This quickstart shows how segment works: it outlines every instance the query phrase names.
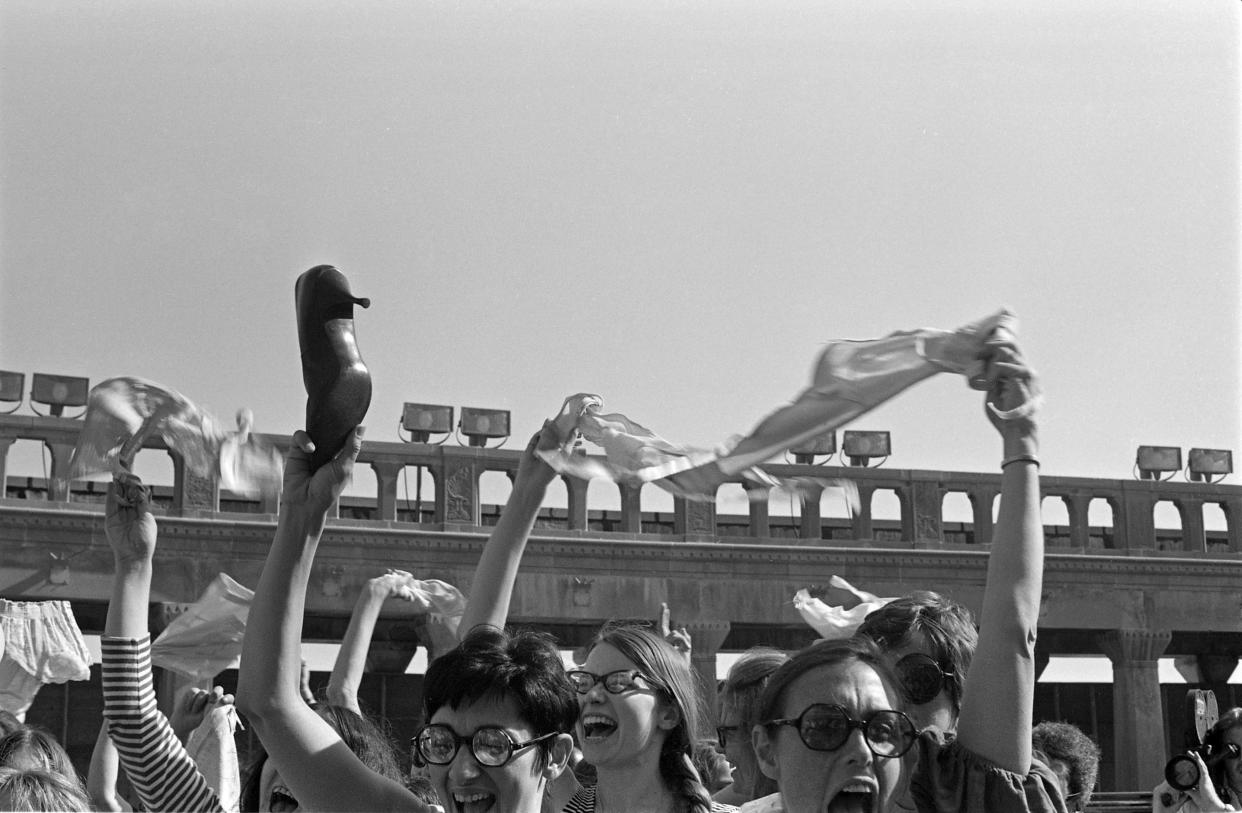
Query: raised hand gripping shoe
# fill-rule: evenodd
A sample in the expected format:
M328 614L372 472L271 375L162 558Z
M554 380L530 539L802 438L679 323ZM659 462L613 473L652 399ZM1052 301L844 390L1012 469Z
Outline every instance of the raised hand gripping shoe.
M359 353L354 333L353 305L369 307L371 300L352 296L347 278L333 266L320 265L301 274L295 283L295 299L304 384L308 395L305 429L316 446L311 458L312 471L334 458L343 447L349 435L362 421L368 409L372 391L370 373Z

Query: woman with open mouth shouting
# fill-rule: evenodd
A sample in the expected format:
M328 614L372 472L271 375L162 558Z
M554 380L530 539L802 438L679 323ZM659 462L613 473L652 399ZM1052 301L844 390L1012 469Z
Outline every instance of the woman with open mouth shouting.
M736 810L712 801L690 757L695 733L698 729L702 703L688 659L652 630L634 625L606 626L597 637L582 668L568 672L580 699L577 734L585 760L596 768L598 783L577 793L564 808L564 813L615 813L642 811L649 813L705 813Z
M896 811L909 773L903 759L915 742L917 734L912 722L901 710L904 703L898 681L871 640L858 637L843 641L819 642L796 654L772 675L759 703L759 722L752 730L752 740L761 771L777 783L780 795L757 800L742 807L743 811L782 811L786 813L892 813Z

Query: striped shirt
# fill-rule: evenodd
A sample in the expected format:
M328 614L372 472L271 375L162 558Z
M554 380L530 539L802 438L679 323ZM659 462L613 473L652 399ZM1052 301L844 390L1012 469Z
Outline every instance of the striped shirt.
M104 712L110 737L117 749L120 762L146 809L157 811L222 811L218 799L173 731L167 719L157 708L153 686L149 635L136 639L104 636L101 641Z

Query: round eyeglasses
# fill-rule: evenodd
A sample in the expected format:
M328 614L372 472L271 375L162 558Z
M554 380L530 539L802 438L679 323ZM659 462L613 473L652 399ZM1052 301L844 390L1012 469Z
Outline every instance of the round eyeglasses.
M946 679L952 676L953 672L944 670L936 660L926 654L912 653L901 658L895 665L895 671L911 703L919 705L932 701L940 692Z
M469 737L460 736L451 728L442 724L431 724L423 727L413 740L414 754L426 764L446 765L452 762L462 744L466 744L477 762L487 767L500 767L508 763L519 750L557 736L557 732L552 732L524 742L518 742L503 728L488 726L479 728Z
M602 675L598 675L585 670L571 670L566 673L577 694L587 694L597 683L602 683L606 692L613 694L620 694L627 691L646 689L659 684L637 670L619 670ZM642 679L648 686L637 684L635 679Z
M900 757L907 753L914 743L917 735L914 725L904 713L894 710L874 711L863 720L853 719L844 707L836 704L813 704L805 709L797 718L777 719L765 722L765 726L792 726L797 728L801 740L808 749L825 752L838 750L846 743L852 730L857 729L863 732L865 742L872 753L879 757L892 758Z

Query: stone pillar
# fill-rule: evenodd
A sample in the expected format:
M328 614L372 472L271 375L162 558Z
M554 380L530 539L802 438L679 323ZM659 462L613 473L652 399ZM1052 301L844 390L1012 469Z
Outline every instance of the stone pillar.
M17 438L5 437L0 437L0 498L7 497L7 456L12 445Z
M998 490L990 487L979 487L971 490L968 494L972 507L974 543L985 547L991 544L993 537L993 506Z
M1203 683L1215 686L1223 686L1227 684L1229 679L1238 665L1239 658L1233 655L1213 654L1199 654L1196 658Z
M743 487L747 494L749 514L749 537L763 539L771 536L770 527L769 500L770 488L764 485L747 481L743 483Z
M399 477L405 467L402 462L372 461L370 465L375 475L377 483L377 511L376 520L387 521L395 521L397 517L397 485Z
M858 513L852 518L853 534L856 540L867 540L872 539L874 534L872 524L872 497L876 488L860 483L856 483L858 489L859 505Z
M567 493L568 514L567 529L572 530L587 530L588 525L587 501L589 481L575 477L563 476L562 480L565 485Z
M218 512L220 492L218 478L211 476L201 476L191 471L181 455L173 454L174 468L174 512L183 516L196 511L205 511Z
M618 484L621 501L621 531L627 533L641 533L642 515L641 510L640 487Z
M70 482L69 475L70 465L74 444L45 441L45 445L51 453L52 462L48 486L48 499L57 502L68 502L70 498Z
M1115 546L1120 549L1144 551L1154 550L1156 546L1153 513L1155 499L1152 484L1147 482L1122 482L1121 487L1122 493L1119 504L1114 504L1114 520Z
M1101 633L1096 641L1113 663L1113 685L1115 777L1116 788L1122 790L1141 790L1152 786L1152 777L1161 777L1166 758L1164 716L1158 674L1157 661L1172 639L1169 630L1121 629Z
M904 538L914 543L916 547L938 546L943 543L942 522L942 507L943 491L938 480L912 478L902 490L902 529Z
M701 722L702 730L697 734L701 738L715 738L716 715L716 657L731 628L730 622L723 620L701 620L683 624L691 637L691 661L703 689L708 713Z
M470 457L449 456L447 449L441 449L444 454L442 483L436 483L436 510L440 522L447 526L456 525L479 526L481 521L478 478L474 459Z
M1242 498L1229 498L1219 503L1226 518L1229 551L1235 553L1242 552Z
M808 483L800 486L799 502L800 506L800 516L799 537L803 539L813 539L817 540L822 538L821 496L824 487Z
M1182 527L1182 551L1203 552L1207 550L1206 539L1203 517L1203 499L1188 497L1179 498L1175 503L1180 516Z
M1089 509L1091 497L1087 495L1066 495L1061 498L1066 506L1070 528L1070 546L1086 550L1090 549L1090 532Z
M685 536L687 541L713 541L716 533L715 520L715 503L674 497L674 533Z

